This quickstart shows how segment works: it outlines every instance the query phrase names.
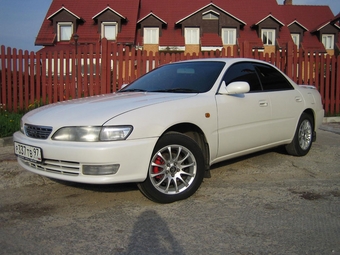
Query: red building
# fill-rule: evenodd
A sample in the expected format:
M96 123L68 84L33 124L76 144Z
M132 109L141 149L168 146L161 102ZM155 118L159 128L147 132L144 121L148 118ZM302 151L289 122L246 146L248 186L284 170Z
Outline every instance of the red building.
M289 41L293 41L298 47L308 51L321 52L327 52L332 55L340 52L340 15L335 16L328 6L318 6L294 5L292 0L285 0L284 5L278 5L276 0L263 0L259 1L249 0L198 0L192 1L174 0L170 1L160 0L75 0L71 1L59 0L53 0L40 29L35 44L45 47L40 51L66 49L74 49L74 35L78 35L77 45L85 45L99 42L104 37L111 41L149 51L177 51L189 53L233 47L238 47L243 41L248 41L251 47L268 52L272 52L284 48Z

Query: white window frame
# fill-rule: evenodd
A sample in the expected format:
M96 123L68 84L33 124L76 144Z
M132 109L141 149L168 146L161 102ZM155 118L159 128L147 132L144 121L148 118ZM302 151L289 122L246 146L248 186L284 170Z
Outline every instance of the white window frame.
M292 33L291 36L294 43L297 47L299 50L300 40L300 34L296 33Z
M58 41L70 41L73 33L73 23L71 22L58 22L57 25L57 35ZM64 28L67 29L68 27L69 31L64 30Z
M236 28L222 28L222 39L223 45L236 45L236 32L237 32Z
M106 38L108 40L116 40L118 32L118 29L117 22L102 22L101 25L101 38ZM106 36L106 28L112 28L110 27L114 28L113 35Z
M264 45L266 45L270 46L275 45L276 37L276 30L274 29L262 29L261 32L261 38ZM267 38L264 38L265 37Z
M218 20L219 18L220 17L216 14L212 12L209 12L205 14L202 16L203 21L204 20Z
M334 48L334 34L323 34L322 37L322 42L325 48L325 49L329 50L333 50Z
M159 28L157 27L145 27L143 31L143 40L144 44L159 44Z
M189 28L185 28L184 34L185 38L185 44L190 45L199 45L200 35L200 28L199 28L187 27Z

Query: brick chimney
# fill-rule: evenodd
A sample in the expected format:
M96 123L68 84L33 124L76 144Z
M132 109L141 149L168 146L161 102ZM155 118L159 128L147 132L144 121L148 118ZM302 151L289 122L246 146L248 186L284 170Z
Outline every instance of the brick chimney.
M283 4L286 5L293 5L293 0L284 0Z

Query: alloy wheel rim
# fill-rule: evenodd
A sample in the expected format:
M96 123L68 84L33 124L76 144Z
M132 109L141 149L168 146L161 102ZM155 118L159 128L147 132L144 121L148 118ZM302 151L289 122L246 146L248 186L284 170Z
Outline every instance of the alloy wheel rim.
M301 124L300 126L298 140L299 140L299 144L301 148L301 149L306 150L308 149L311 143L312 139L312 127L311 123L307 120L304 120Z
M183 146L179 145L170 145L165 147L164 147L157 152L152 159L151 164L149 168L149 175L152 183L155 188L159 191L164 194L173 195L183 192L189 188L193 182L195 178L197 171L197 165L196 160L194 156L188 149Z

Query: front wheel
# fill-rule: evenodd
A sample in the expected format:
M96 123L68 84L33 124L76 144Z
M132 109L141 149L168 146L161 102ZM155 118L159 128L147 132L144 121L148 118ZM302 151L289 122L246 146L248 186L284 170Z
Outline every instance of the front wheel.
M287 145L286 146L286 150L289 154L297 156L302 156L306 155L309 151L311 147L314 137L313 138L314 133L313 120L311 116L309 114L303 113L300 118L294 137L291 143Z
M155 147L152 155L146 180L143 183L137 184L142 193L148 198L156 202L163 203L170 203L179 200L185 199L191 196L199 187L202 182L204 175L204 158L201 150L197 143L188 136L178 133L169 133L160 138Z

